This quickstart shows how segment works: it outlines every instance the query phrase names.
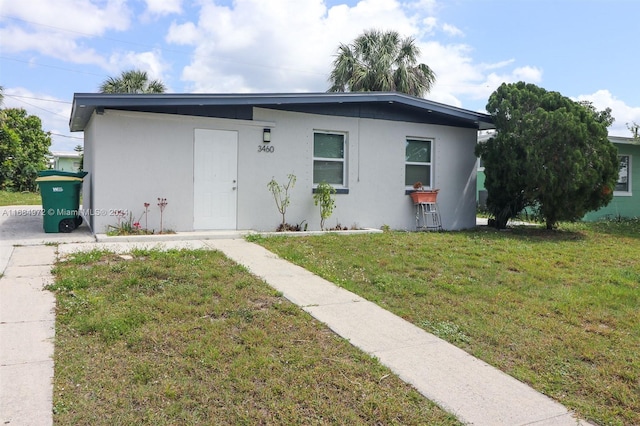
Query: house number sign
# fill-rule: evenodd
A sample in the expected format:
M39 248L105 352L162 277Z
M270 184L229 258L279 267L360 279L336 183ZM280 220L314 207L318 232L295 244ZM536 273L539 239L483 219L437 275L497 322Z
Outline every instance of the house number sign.
M275 151L275 147L272 145L259 145L258 150L258 152L271 153L272 153Z

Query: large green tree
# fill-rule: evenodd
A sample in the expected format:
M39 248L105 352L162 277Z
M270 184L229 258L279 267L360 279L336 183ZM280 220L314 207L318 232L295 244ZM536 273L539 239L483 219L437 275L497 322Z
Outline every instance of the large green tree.
M588 211L596 210L610 203L618 174L617 148L607 139L607 128L613 121L610 110L598 111L589 104L575 102L557 92L548 91L535 85L521 82L512 84L502 84L489 98L487 110L493 117L497 132L496 136L477 146L476 154L483 158L485 169L485 185L488 191L487 206L495 218L497 228L504 228L508 220L516 215L525 207L533 207L545 221L547 229L553 229L559 221L572 221L581 219Z
M119 77L110 77L101 84L100 89L101 93L129 93L133 94L156 93L164 93L166 89L165 85L159 80L149 80L147 73L145 71L135 70L131 70L127 71L123 71Z
M435 72L428 66L417 61L421 51L412 37L401 38L397 31L384 32L376 30L367 30L350 44L340 44L329 79L331 86L328 92L367 91L396 91L420 97L429 92L436 79Z
M50 133L42 131L42 124L39 117L30 115L22 108L11 108L2 110L0 117L0 189L15 191L36 191L35 181L38 171L46 168L46 156L49 152L51 142Z

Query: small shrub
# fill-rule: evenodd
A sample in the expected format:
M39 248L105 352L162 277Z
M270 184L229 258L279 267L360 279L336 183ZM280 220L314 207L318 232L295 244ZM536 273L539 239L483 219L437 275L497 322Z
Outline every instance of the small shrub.
M290 201L289 190L295 186L296 176L292 174L287 174L288 182L285 184L280 184L273 178L267 185L268 189L272 192L276 206L279 212L282 216L282 220L280 227L285 227L286 223L285 216L288 205L289 207Z
M326 219L330 217L335 207L335 196L336 192L335 188L331 185L325 182L320 182L317 186L316 190L314 194L314 205L320 206L320 212L321 220L320 227L322 231L324 228L324 224Z

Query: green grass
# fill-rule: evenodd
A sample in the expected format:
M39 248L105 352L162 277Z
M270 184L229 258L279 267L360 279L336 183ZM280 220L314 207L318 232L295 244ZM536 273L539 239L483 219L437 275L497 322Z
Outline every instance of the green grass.
M41 197L39 193L25 192L16 192L0 191L0 206L25 205L41 205Z
M87 424L95 425L324 424L413 424L458 425L457 420L434 405L369 356L356 349L255 277L216 251L134 251L130 260L106 252L94 251L76 255L54 267L57 308L55 350L54 423L58 425Z
M564 225L557 231L519 228L505 232L488 229L460 232L432 233L407 233L391 232L367 235L331 235L297 238L276 237L257 240L266 248L389 310L460 347L550 396L590 420L603 425L640 425L640 220L609 223Z

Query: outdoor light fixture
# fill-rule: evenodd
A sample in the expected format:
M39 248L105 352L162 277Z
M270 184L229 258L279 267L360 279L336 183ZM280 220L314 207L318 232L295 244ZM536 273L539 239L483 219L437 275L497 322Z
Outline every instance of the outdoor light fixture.
M269 143L271 140L271 129L268 128L264 128L263 131L263 142L265 143Z

